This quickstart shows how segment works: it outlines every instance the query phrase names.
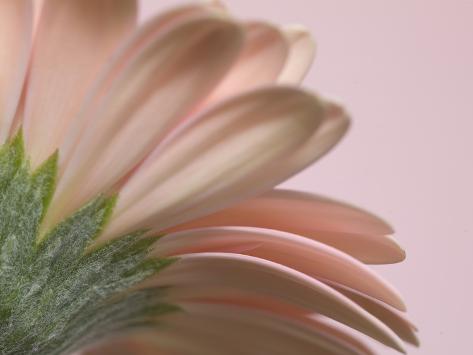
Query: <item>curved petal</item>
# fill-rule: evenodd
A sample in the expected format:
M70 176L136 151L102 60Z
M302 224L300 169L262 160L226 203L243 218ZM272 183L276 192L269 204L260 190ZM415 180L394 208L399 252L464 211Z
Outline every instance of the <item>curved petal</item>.
M225 14L219 5L215 3L198 2L200 3L188 4L174 7L157 15L138 27L135 32L120 49L113 59L113 63L105 75L112 78L126 66L127 62L141 50L155 41L157 37L171 29L171 28L183 23L212 15L223 15Z
M200 253L183 255L176 262L160 273L158 277L145 283L143 287L151 285L168 286L168 292L171 302L189 299L203 299L214 296L218 290L240 291L264 296L301 307L309 311L316 312L345 324L385 344L403 352L402 344L395 334L381 322L347 298L325 284L302 273L278 264L251 256L220 253Z
M123 50L129 53L132 53L145 45L151 40L161 33L178 24L204 16L210 15L227 14L219 3L211 1L200 1L200 2L181 5L166 10L158 14L140 26L134 36Z
M50 156L60 144L70 121L77 115L88 90L98 74L120 42L134 27L136 15L136 0L98 0L92 1L72 0L68 1L58 0L44 1L36 35L27 91L24 129L28 148L33 164L37 165Z
M243 50L239 58L222 82L207 101L205 105L210 105L221 100L232 96L244 91L248 91L260 87L275 83L286 61L289 49L288 43L282 31L277 27L271 24L262 22L250 22L245 25L246 36Z
M289 267L323 281L328 280L338 283L385 302L401 310L405 310L405 306L398 292L374 272L359 261L336 249L312 240L292 234L269 230L249 228L208 228L186 231L165 236L157 242L155 252L160 256L165 256L191 253L216 251L220 252L232 247L237 248L243 246L248 247L240 253L272 261Z
M0 114L0 144L4 143L9 135L18 105L23 87L29 56L32 37L33 15L33 9L31 1L27 0L2 0L0 3Z
M304 28L298 25L294 25L283 28L284 33L290 45L290 49L289 54L283 69L279 75L278 80L279 83L288 84L299 84L303 81L313 62L315 56L316 46L311 34Z
M188 229L218 226L244 226L264 228L285 231L309 238L334 247L364 262L376 264L399 262L405 258L405 253L394 240L387 235L394 233L392 228L381 219L358 208L318 195L288 190L276 189L242 202L226 209L196 220L174 227L171 231L179 231Z
M308 317L307 323L313 326L315 326L321 331L327 334L331 334L334 338L339 339L340 342L348 344L353 348L357 350L360 354L369 355L375 355L374 351L366 345L363 339L359 339L358 334L354 334L350 329L344 329L347 327L341 327L339 323L333 321L325 317L316 314Z
M273 174L265 169L269 163L283 159L305 141L316 128L322 119L319 101L315 96L296 89L278 87L252 92L226 101L204 114L197 120L186 126L163 146L155 158L143 164L122 189L114 217L107 231L109 236L117 235L133 229L157 226L162 229L216 210L245 197L271 187L267 185L267 178L254 179L254 174Z
M122 334L112 338L97 342L97 343L86 346L86 348L79 350L71 355L152 355L176 355L179 353L164 351L159 346L156 332L146 329L142 329L144 330Z
M320 336L326 337L335 343L349 348L349 351L359 354L370 355L375 355L364 343L362 339L358 339L358 334L354 334L352 329L322 315L315 313L308 313L304 310L276 300L265 297L260 297L246 294L232 290L230 294L226 294L220 290L209 298L193 302L217 305L227 305L262 311L291 321L295 324L302 324Z
M82 354L88 355L113 353L117 355L146 354L177 354L188 355L195 354L204 355L239 354L255 355L264 354L310 354L314 353L328 355L367 355L371 354L352 346L343 339L334 337L319 329L291 319L259 310L225 304L197 303L184 303L180 305L183 311L167 317L161 328L155 331L146 330L130 334L123 339L119 338L98 346Z
M91 119L75 150L67 162L67 168L59 182L49 219L55 222L76 209L99 193L110 189L153 149L167 131L214 87L233 62L239 52L241 40L241 31L239 25L220 17L211 15L173 27L170 31L165 33L144 49L130 62L110 88L97 109L83 114Z
M170 316L165 326L173 327L176 331L184 333L197 344L203 344L200 339L204 340L212 354L241 354L242 343L248 344L245 353L250 354L301 354L322 353L328 355L355 355L360 353L348 345L301 323L284 317L261 311L232 305L205 303L185 303L180 305L185 312Z
M325 120L321 125L321 129L313 135L309 141L296 153L291 164L297 166L302 170L323 156L336 146L345 135L349 129L350 121L349 117L343 107L334 102L328 101L324 101L324 114Z
M33 34L36 33L37 25L38 25L41 14L42 9L45 0L32 0L33 4Z
M154 17L139 27L114 56L111 64L102 73L91 93L88 101L84 104L86 113L81 114L73 121L68 130L61 149L61 169L63 170L84 131L91 122L90 112L103 101L103 95L108 92L120 73L139 55L143 56L143 49L150 47L165 34L169 32L174 28L194 20L208 18L209 16L222 14L222 9L218 4L212 3L195 3L172 8Z
M336 145L346 132L349 124L348 118L341 107L335 104L320 98L319 103L322 110L322 119L316 130L311 131L311 136L296 148L284 159L275 160L271 163L267 165L266 169L255 172L251 177L251 181L256 182L264 181L266 187L275 186L294 175L313 163L325 154ZM387 244L388 248L395 243L387 236L381 243ZM342 236L345 240L342 244L347 242L353 244L351 235L346 234ZM404 259L404 253L399 260L399 254L393 263ZM253 195L265 191L261 188L258 192L255 188ZM366 239L366 236L360 236L359 240ZM363 248L367 245L361 245L361 244L358 246ZM373 263L384 262L375 260Z
M321 102L324 113L323 114L324 119L318 130L313 132L312 136L296 151L291 155L290 159L276 163L269 168L273 171L275 176L277 176L285 171L288 172L300 171L306 168L323 156L335 146L347 132L349 125L349 120L348 116L342 107L332 102L322 99ZM286 174L286 180L293 174Z
M419 346L420 344L419 340L416 334L417 329L415 325L407 318L405 314L378 300L372 298L367 295L358 292L345 286L331 282L330 285L362 307L370 313L382 321L388 326L403 340L415 346Z

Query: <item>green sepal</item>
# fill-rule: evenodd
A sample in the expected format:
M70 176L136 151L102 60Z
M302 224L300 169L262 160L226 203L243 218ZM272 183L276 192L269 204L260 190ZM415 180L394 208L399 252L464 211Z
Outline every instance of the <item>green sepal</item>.
M33 172L26 157L21 130L12 140L0 148L0 354L67 354L83 345L118 332L123 332L138 326L154 326L161 315L178 310L175 306L168 304L164 301L165 290L159 288L141 289L136 286L176 260L171 258L153 258L149 254L157 238L144 237L144 232L137 232L111 241L97 247L95 242L111 217L118 196L99 196L40 237L41 223L46 213L55 189L59 153L54 154Z

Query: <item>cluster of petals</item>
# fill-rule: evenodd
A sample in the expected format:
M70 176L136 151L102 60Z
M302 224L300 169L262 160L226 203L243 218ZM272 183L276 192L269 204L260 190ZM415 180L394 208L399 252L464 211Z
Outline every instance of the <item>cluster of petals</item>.
M136 25L137 5L135 0L1 0L0 5L0 139L3 144L21 128L33 168L59 151L58 184L42 229L47 230L100 194L118 194L118 201L109 224L97 241L101 243L136 230L149 230L151 234L164 233L151 252L157 257L176 256L180 259L142 286L167 286L169 300L184 311L162 317L163 327L130 335L88 351L95 354L374 354L364 343L367 336L404 353L404 342L417 345L416 330L405 314L405 306L397 291L366 265L402 262L405 253L391 236L394 230L381 219L363 210L319 195L273 188L326 154L346 132L350 121L340 105L299 87L314 58L315 46L310 34L299 25L280 27L264 21L239 22L221 3L211 2L183 5L159 14L141 26Z

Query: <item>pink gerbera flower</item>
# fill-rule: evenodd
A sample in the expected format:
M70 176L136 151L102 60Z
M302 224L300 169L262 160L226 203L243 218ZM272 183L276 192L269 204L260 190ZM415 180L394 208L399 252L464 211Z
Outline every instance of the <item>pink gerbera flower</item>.
M136 28L136 0L1 0L0 7L0 186L0 354L273 354L374 354L364 343L363 334L403 353L403 341L417 345L414 325L405 317L405 306L397 291L365 265L401 262L406 255L391 236L393 229L375 216L357 208L317 195L273 188L320 158L338 142L349 126L346 112L336 103L298 87L313 60L315 46L309 33L299 26L279 27L263 21L239 22L217 1L172 8Z

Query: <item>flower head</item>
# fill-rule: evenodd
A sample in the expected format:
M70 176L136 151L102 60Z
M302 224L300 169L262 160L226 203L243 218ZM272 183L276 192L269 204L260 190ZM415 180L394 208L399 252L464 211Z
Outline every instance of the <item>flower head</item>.
M5 354L137 354L373 354L356 331L403 352L402 340L416 345L415 328L405 316L405 305L396 290L365 265L403 261L405 254L392 237L393 230L381 219L360 209L317 195L273 188L320 158L340 140L348 128L348 116L340 105L299 87L314 58L315 46L309 33L299 26L279 27L263 21L240 22L217 1L174 7L137 28L135 0L44 0L3 0L0 5L0 197L0 353Z

